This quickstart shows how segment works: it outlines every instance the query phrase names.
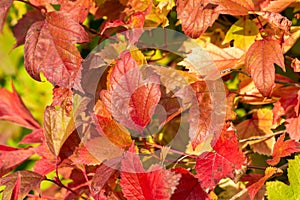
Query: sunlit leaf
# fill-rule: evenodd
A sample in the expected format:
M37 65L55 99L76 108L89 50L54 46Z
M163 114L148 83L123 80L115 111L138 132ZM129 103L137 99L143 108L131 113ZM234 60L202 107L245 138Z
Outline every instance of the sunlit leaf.
M80 69L82 59L79 52L75 46L75 43L87 42L89 39L87 34L81 25L74 21L69 14L62 12L48 12L45 20L34 23L30 28L27 33L25 41L25 67L29 74L36 80L40 80L40 72L43 72L45 76L53 85L57 85L63 87L71 87L74 85Z
M218 5L214 5L205 0L186 0L188 1L181 0L177 0L177 8L178 18L181 20L182 26L184 33L193 38L196 38L203 34L207 29L207 28L211 26L218 17L219 15L220 14L213 9Z
M255 85L260 92L265 96L270 96L275 85L274 80L275 82L275 70L274 63L278 64L284 71L285 69L284 60L282 50L280 45L277 41L268 39L261 40L257 40L254 44L252 44L248 51L246 55L246 65L247 69L254 81Z
M275 143L274 148L272 155L273 158L267 160L267 163L274 166L275 165L280 161L280 158L288 156L296 152L300 152L300 143L294 140L289 139L289 140L284 141L285 135L286 134L282 134Z

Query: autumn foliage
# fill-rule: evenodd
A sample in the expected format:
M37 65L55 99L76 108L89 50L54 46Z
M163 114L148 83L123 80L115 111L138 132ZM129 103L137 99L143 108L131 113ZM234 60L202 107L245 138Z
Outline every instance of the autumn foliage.
M23 127L15 146L0 140L0 193L3 199L92 199L96 200L113 199L165 200L246 199L299 199L300 158L297 154L300 150L300 76L299 47L300 27L299 18L300 4L298 0L83 0L0 0L0 31L9 30L16 40L11 52L19 48L24 50L22 66L30 77L36 81L49 82L52 86L52 101L44 109L42 120L33 116L34 110L24 103L12 77L8 88L0 77L0 119ZM12 20L20 8L21 3L25 9L24 15Z

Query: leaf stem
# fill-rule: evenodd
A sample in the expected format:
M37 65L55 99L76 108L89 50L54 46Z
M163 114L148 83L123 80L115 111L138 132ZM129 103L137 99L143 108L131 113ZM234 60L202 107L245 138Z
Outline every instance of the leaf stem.
M198 156L189 154L179 151L169 148L171 149L169 151L177 154L190 157L196 159L197 157ZM162 149L164 147L160 145L147 142L148 145L151 146L152 146L156 148Z
M53 183L60 187L61 187L69 191L78 197L80 197L85 200L88 200L88 198L84 197L80 194L70 188L62 183L59 179L54 180L46 178L47 179L43 179L45 180Z
M280 84L286 85L287 86L291 86L300 87L300 84L299 83L291 82L285 82L277 80L275 80L275 83ZM231 70L245 75L251 78L251 75L248 73L239 69L233 69Z
M249 138L239 140L239 143L241 143L249 141L262 140L278 135L286 132L286 130L282 130L282 131L275 132L271 134L267 135L260 136Z

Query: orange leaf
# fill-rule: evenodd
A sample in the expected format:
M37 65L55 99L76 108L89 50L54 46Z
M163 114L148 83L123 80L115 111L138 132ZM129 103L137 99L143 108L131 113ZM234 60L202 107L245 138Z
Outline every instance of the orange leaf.
M246 55L246 65L247 69L250 73L254 81L255 85L262 95L266 96L270 96L275 85L274 80L275 82L275 72L274 63L278 64L285 71L284 59L282 50L280 45L277 41L269 39L262 39L264 40L259 40L252 44L248 51Z
M266 180L275 174L279 172L282 172L277 168L271 167L267 167L265 171L265 175L257 182L253 184L246 189L248 189L248 193L250 197L251 200L254 200L254 198L256 194L259 190L264 184Z
M252 1L253 0L211 0L208 2L218 5L215 10L221 14L240 15L248 15L248 11L253 11L254 9L254 5Z
M284 141L285 135L286 134L282 134L275 143L273 152L272 156L273 158L267 160L267 163L274 166L275 165L279 162L281 157L285 157L291 155L291 154L296 152L300 152L300 143L290 139L291 140Z
M215 12L214 9L217 5L212 5L214 4L208 3L211 1L203 0L177 0L177 7L178 19L180 19L182 23L182 28L184 32L184 33L193 38L197 38L198 37L205 32L207 28L211 26L218 17L219 13Z
M272 110L263 109L259 109L258 111L254 113L252 119L249 119L245 120L237 125L236 128L240 139L246 139L257 136L261 136L271 134L273 133L271 129L272 125ZM260 153L260 154L271 155L275 141L274 137L270 138L262 141L261 140L251 141L246 142L244 145L250 144L254 151Z

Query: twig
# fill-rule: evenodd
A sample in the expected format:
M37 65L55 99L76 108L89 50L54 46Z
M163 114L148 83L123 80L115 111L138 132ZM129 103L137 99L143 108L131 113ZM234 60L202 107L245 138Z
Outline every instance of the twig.
M268 135L258 136L256 137L243 139L239 140L239 143L241 143L249 141L262 140L278 135L286 132L286 130L281 130L283 131L279 131Z
M266 170L266 167L262 166L260 166L248 165L247 168L250 169L255 169L262 170Z
M169 148L171 149L169 151L177 154L186 156L196 159L197 156L189 154L179 151ZM164 147L160 145L147 142L148 145L151 146L155 147L156 148L162 149Z
M85 197L78 193L62 183L61 182L60 180L54 180L46 178L47 179L43 179L45 180L53 183L60 187L64 188L72 193L78 197L80 197L85 200L87 200L89 199Z
M245 194L248 190L249 189L245 188L244 189L240 191L229 199L230 200L234 200L238 199Z
M300 84L299 83L291 82L285 82L277 80L275 80L275 83L282 84L287 86L291 86L300 87ZM251 75L248 73L239 69L233 69L231 70L245 75L251 78Z

